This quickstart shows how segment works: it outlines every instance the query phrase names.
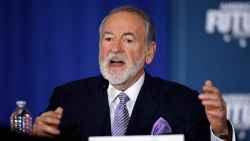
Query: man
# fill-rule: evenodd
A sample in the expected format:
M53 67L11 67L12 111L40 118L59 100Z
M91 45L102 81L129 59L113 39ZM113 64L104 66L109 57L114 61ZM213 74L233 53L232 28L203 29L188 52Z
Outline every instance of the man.
M94 77L71 82L62 86L56 88L46 111L37 118L33 127L33 135L53 137L58 135L70 137L80 140L87 140L89 136L143 135L154 134L152 135L165 134L184 134L186 140L211 140L221 139L230 140L235 138L232 134L232 128L226 117L226 105L218 89L214 87L211 81L206 81L203 88L204 93L198 96L197 92L179 84L152 77L144 71L144 66L152 62L156 49L155 37L153 24L150 18L142 11L134 7L124 6L113 10L104 19L100 26L99 57L99 63L102 76Z

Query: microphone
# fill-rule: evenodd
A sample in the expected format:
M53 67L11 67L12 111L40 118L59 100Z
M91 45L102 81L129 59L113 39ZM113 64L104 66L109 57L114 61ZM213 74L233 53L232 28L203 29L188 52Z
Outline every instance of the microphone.
M102 87L105 91L106 90L108 89L109 81L105 79L103 79L102 83Z

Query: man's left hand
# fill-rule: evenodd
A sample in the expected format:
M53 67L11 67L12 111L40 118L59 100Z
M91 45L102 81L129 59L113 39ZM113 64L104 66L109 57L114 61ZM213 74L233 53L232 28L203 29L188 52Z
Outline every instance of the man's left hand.
M211 81L209 80L207 80L204 85L203 88L204 93L203 93L199 95L199 99L201 100L203 105L205 106L205 110L206 114L211 126L214 133L217 134L228 134L229 130L228 131L227 120L227 113L226 104L222 97L218 88L214 87Z

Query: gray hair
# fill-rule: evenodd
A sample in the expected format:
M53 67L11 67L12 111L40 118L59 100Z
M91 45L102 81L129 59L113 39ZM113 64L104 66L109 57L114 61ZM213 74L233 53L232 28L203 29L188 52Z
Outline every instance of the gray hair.
M135 7L131 6L123 6L116 8L109 12L109 13L103 20L100 25L99 30L100 37L101 39L102 29L104 24L108 18L109 17L113 14L119 12L127 12L134 13L136 14L144 20L145 26L145 34L146 44L147 48L149 46L151 42L155 42L155 31L154 24L150 17L143 11Z

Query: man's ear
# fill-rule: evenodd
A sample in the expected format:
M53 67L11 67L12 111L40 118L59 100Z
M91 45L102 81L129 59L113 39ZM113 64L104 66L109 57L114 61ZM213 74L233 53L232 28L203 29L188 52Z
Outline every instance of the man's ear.
M156 49L156 42L151 42L148 48L147 47L146 57L145 61L146 59L146 64L150 64L154 58L155 53Z

